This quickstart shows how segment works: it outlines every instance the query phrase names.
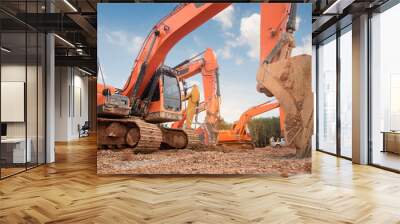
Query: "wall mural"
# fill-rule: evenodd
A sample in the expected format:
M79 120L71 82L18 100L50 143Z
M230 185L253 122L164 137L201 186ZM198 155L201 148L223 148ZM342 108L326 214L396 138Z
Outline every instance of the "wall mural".
M311 4L271 3L250 3L242 4L220 3L153 4L140 3L112 4L98 4L98 56L99 68L97 90L98 126L97 137L98 151L97 174L266 174L286 176L311 172L311 136L313 132L313 95L311 87Z

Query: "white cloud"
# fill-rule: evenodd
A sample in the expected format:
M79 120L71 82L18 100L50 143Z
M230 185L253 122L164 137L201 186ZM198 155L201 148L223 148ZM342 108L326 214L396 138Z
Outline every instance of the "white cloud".
M240 32L240 36L238 40L238 43L242 45L246 45L250 48L248 52L247 51L248 56L254 59L258 59L260 48L260 16L258 13L254 13L248 17L244 17L241 19Z
M234 38L235 36L235 34L231 32L226 31L226 32L223 33L225 37L230 38Z
M193 40L196 45L200 46L204 45L203 41L201 40L200 39L198 36L193 36Z
M126 47L129 53L136 55L140 49L143 43L144 39L143 37L130 34L124 31L111 31L109 32L105 32L105 35L106 39L110 44L118 46Z
M302 43L300 44L301 45L297 44L297 47L292 50L291 56L295 56L305 54L312 55L312 41L310 33L309 35L308 35L302 39Z
M139 36L135 36L131 38L132 47L130 47L130 50L133 51L139 51L143 43L144 39L143 37Z
M220 49L219 49L216 51L217 57L222 57L224 59L228 59L232 58L231 47L229 44L225 43L224 47Z
M247 55L252 59L258 60L259 56L260 48L260 14L254 13L249 16L241 18L240 25L240 35L236 38L232 33L224 32L227 39L221 49L217 50L217 55L225 59L229 59L233 57L232 49L243 46L248 47ZM303 39L301 44L293 50L292 55L293 56L301 54L311 54L311 36L306 36L308 37ZM296 17L296 29L300 29L299 28L301 21L301 17ZM236 58L234 62L238 65L241 65L243 60Z
M242 58L238 57L235 59L235 64L238 65L242 65L244 61L243 60Z
M233 24L234 14L235 9L234 9L233 5L231 5L224 10L218 14L212 19L216 21L222 26L222 29L227 29L232 28Z
M260 48L260 16L257 12L247 17L243 17L241 20L240 29L240 34L237 38L233 33L224 32L227 39L224 44L224 46L216 51L218 56L224 59L229 59L233 57L232 53L232 49L243 46L248 47L247 55L252 59L258 59ZM244 59L236 59L236 64L241 64Z
M301 21L301 17L297 16L296 18L295 29L298 30L300 26Z

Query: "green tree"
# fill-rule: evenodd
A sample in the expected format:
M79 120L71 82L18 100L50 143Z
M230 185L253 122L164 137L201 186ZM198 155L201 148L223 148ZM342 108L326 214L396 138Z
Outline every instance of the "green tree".
M270 144L269 139L272 137L280 137L280 121L278 117L273 117L269 118L255 118L250 121L249 120L248 126L250 133L251 136L257 148L258 147L264 147Z
M222 118L218 121L217 125L217 129L220 130L227 130L231 129L232 125L232 124L227 122Z

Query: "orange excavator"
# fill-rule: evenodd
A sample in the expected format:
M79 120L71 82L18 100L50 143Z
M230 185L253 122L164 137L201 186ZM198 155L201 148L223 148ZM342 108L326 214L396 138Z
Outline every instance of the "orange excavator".
M150 152L158 150L163 145L173 148L189 148L199 143L198 137L193 130L176 129L161 127L156 124L180 120L182 116L181 93L176 70L163 65L166 55L175 44L189 33L230 5L229 3L188 3L178 5L174 10L155 25L146 39L136 59L131 74L122 90L113 92L108 88L99 86L98 91L102 95L98 101L98 145L102 148L122 148L127 147L132 148L134 152Z
M165 58L170 50L175 44L192 31L206 22L230 5L230 3L185 3L177 6L174 10L155 25L147 37L135 61L131 74L122 89L116 89L108 88L104 85L98 85L98 147L117 148L129 147L135 152L154 152L164 145L174 148L190 148L194 145L199 143L198 137L193 130L166 128L157 124L180 120L182 116L181 91L175 70L163 64ZM296 100L289 99L286 103L280 101L286 99L287 93L292 94L293 90L299 86L304 87L303 79L293 83L287 91L279 92L294 75L303 77L303 73L308 73L308 68L296 63L308 63L311 69L311 58L298 57L299 59L288 59L293 45L293 33L295 26L295 4L285 3L278 4L261 4L261 24L267 20L268 31L262 27L261 33L261 44L267 42L268 50L264 52L265 59L259 69L257 76L258 90L268 95L275 95L284 109L285 115L285 121L291 118L292 112L299 112L294 109L298 104L307 101L303 98ZM281 67L291 63L296 64L297 68L286 73L281 82L275 81L278 87L270 86L266 81L270 79L273 81L277 75L282 75ZM293 144L297 147L302 147L297 144L299 135L296 130L285 139L296 138ZM303 124L295 124L294 129L298 130ZM302 116L297 113L292 116ZM282 7L277 11L276 6ZM262 13L269 10L269 13ZM289 133L286 129L284 133ZM306 133L301 136L305 137Z
M258 105L251 108L246 111L241 115L239 120L235 122L230 130L221 130L218 132L217 145L227 146L233 146L246 149L250 149L254 148L253 142L247 127L247 123L254 117L263 113L270 111L274 109L279 108L279 103L275 100Z
M202 77L204 101L199 104L196 109L197 114L204 111L206 112L204 123L195 131L198 133L203 144L215 144L218 131L216 125L220 118L220 93L219 80L218 65L216 55L211 48L207 48L205 51L191 58L184 61L176 66L175 67L178 73L178 80L182 82L200 73ZM171 128L182 128L186 119L186 111L185 111L182 119L173 123ZM190 128L191 120L186 123L186 128ZM200 54L203 57L199 58Z

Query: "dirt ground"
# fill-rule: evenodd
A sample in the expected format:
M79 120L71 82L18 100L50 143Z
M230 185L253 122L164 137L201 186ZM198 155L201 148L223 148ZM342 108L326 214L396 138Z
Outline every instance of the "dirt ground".
M284 177L311 172L311 158L303 159L295 159L295 149L283 147L279 148L265 147L267 148L260 148L230 152L223 152L227 149L195 150L190 150L186 149L180 150L162 150L149 154L133 154L130 149L114 150L98 150L97 157L97 170L98 174L263 174L284 176Z

